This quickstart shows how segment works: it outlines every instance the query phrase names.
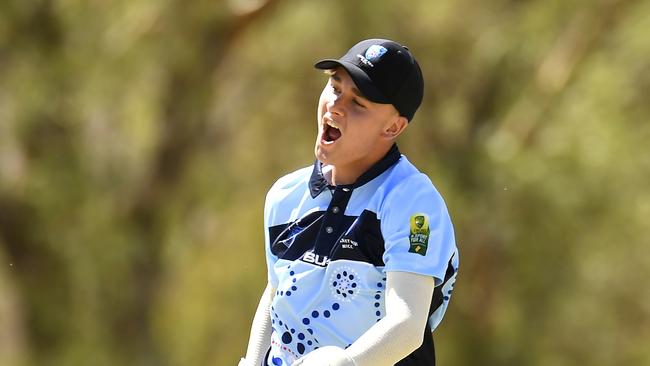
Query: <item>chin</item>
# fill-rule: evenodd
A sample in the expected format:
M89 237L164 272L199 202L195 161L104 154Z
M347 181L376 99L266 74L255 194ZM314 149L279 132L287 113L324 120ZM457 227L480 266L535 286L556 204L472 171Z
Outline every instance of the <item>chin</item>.
M321 162L325 164L330 164L327 154L326 155L320 147L318 143L317 143L314 150L315 157Z

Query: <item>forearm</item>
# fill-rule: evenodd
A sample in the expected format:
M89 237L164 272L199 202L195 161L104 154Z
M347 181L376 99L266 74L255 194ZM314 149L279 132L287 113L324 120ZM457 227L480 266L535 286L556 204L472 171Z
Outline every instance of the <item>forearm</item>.
M271 322L269 310L273 298L274 290L269 283L261 297L259 304L252 323L245 360L245 365L260 365L270 345L271 333Z
M400 272L389 272L387 278L386 307L386 316L367 331L349 347L346 350L347 356L351 358L356 366L370 366L393 365L411 353L421 345L427 320L429 307L434 287L434 279L430 277Z

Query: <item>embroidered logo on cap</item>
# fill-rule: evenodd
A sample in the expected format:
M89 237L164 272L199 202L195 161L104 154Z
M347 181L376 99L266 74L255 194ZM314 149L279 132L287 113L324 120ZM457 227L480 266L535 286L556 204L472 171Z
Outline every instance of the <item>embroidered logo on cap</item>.
M364 56L358 54L356 55L363 64L370 67L374 67L374 64L372 63L377 61L388 51L385 47L378 45L371 45L366 51Z
M365 54L365 58L369 61L371 62L375 62L379 60L387 51L388 50L384 47L379 45L371 45L367 50Z

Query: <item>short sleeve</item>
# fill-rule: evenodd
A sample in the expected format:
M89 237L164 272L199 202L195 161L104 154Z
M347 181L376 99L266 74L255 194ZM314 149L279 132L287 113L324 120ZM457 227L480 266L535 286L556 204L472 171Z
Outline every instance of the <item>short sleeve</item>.
M386 271L397 271L410 272L434 277L436 287L442 283L450 260L454 254L456 246L453 228L445 203L427 176L423 174L417 174L401 182L392 189L381 207L380 214L381 229L385 244L385 249L383 257Z
M273 289L278 287L278 279L274 269L275 264L278 259L278 257L273 254L271 250L271 241L270 228L275 211L275 202L274 187L272 187L267 194L265 201L264 212L264 240L268 282L272 285Z

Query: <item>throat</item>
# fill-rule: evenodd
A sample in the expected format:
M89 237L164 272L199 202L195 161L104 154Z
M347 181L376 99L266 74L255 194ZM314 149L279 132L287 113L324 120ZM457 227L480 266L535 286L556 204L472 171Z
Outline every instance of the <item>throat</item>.
M330 183L335 186L340 185L344 185L353 184L362 173L357 170L353 169L349 169L340 167L332 167L331 172L329 178Z

